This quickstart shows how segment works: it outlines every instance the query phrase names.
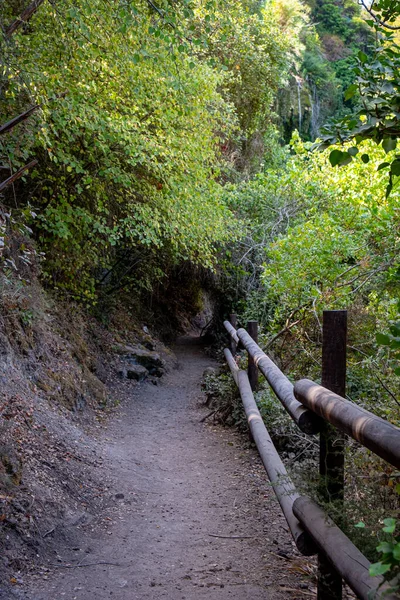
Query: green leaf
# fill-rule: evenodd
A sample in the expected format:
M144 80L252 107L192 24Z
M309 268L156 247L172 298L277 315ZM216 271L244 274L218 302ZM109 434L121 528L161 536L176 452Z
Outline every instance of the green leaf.
M385 564L381 562L378 562L371 565L369 571L370 576L373 577L384 574L390 570L391 566L390 564Z
M400 336L400 329L398 323L394 323L396 324L392 324L389 329L392 335L396 337L396 336Z
M388 153L396 148L397 144L397 142L396 138L389 137L385 137L382 142L382 146L386 153Z
M370 158L368 154L364 153L361 157L362 162L365 164L367 164L370 160Z
M361 521L356 524L355 525L356 528L365 528L365 523Z
M396 526L396 520L393 518L387 518L383 520L385 527L383 527L383 531L389 533L394 533Z
M358 85L356 84L351 84L347 89L344 96L345 101L349 100L350 99L355 95L358 90Z
M379 171L391 165L389 164L391 163L385 162L382 163L378 166L377 171Z
M381 553L388 554L392 553L394 547L393 543L388 542L384 541L385 542L381 542L377 547L376 550Z
M339 163L339 166L344 166L350 163L351 162L353 157L347 152L343 152L342 155L342 157Z
M348 153L352 156L356 156L359 152L358 148L355 146L353 147L352 147L348 149Z
M390 345L390 341L391 341L389 336L385 334L379 333L377 333L376 336L376 340L379 345L386 345L386 346Z
M361 63L363 64L368 60L368 56L362 51L360 50L357 55Z
M391 165L391 171L392 175L399 176L400 176L400 160L398 159L397 159L393 161Z
M392 551L393 557L396 561L400 561L400 543L397 543L394 547Z
M337 149L336 149L332 151L331 152L329 156L329 160L331 164L333 167L339 164L340 164L341 161L344 153L341 151Z

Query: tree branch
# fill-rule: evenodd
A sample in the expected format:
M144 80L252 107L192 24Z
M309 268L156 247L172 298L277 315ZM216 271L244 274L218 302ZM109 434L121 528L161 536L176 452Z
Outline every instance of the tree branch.
M24 173L26 171L31 168L32 168L38 164L38 160L35 159L26 165L22 167L12 175L4 181L0 183L0 192L15 181L21 177Z
M30 19L44 1L45 0L34 0L28 6L22 13L20 17L15 20L5 31L5 36L8 38L24 24Z
M373 3L371 6L371 8L366 5L365 0L360 0L361 4L371 17L380 25L385 28L395 31L400 30L400 26L392 26L381 20L372 10Z
M15 117L0 127L0 135L6 133L18 124L23 121L30 117L32 113L36 111L41 105L38 104L31 107L16 117Z

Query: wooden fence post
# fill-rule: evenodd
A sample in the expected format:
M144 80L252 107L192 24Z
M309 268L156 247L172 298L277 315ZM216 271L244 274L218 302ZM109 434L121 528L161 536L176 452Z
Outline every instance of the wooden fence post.
M237 349L237 345L235 341L231 336L230 339L230 347L232 355L235 356L236 354ZM237 327L237 315L235 314L230 314L229 319L229 320L231 324L234 328L236 331Z
M248 376L250 384L252 391L257 391L258 385L258 368L253 358L252 358L248 352ZM258 321L248 321L246 329L251 338L258 344Z
M324 311L323 316L322 376L321 382L322 386L345 398L346 377L347 311L341 310L339 311ZM343 502L344 494L344 445L345 437L328 423L324 422L320 435L320 475L322 499L326 502L332 502L338 506ZM320 553L318 564L318 583L317 600L342 600L342 578L324 554Z

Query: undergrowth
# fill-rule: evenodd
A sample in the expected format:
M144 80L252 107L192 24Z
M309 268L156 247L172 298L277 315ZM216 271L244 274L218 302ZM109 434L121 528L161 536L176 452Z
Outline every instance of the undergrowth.
M255 394L256 401L271 438L299 492L315 499L325 510L335 522L371 562L375 563L381 560L382 548L390 548L381 544L391 544L394 548L393 535L382 529L385 519L399 517L399 497L395 490L400 491L400 473L378 457L352 440L347 440L346 445L345 474L345 495L344 504L324 501L319 492L319 444L317 436L309 436L301 432L289 416L266 382L260 380L259 390ZM224 367L220 374L214 373L206 377L204 383L208 406L213 410L212 416L216 421L228 426L234 426L243 432L247 430L247 421L239 394L231 373ZM245 358L239 358L240 367L245 368ZM358 526L361 521L362 527Z

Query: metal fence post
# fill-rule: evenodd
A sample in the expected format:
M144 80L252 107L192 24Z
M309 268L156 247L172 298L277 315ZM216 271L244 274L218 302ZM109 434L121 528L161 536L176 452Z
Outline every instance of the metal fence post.
M321 385L326 388L343 397L345 396L346 380L346 354L347 332L347 311L342 310L338 311L324 311L323 316L322 376ZM326 502L332 502L338 506L343 502L344 494L344 447L345 437L325 421L320 434L320 475L322 499ZM320 553L318 563L318 583L317 600L342 600L342 578L324 554Z
M235 330L237 330L237 315L235 314L230 314L229 319L230 323L231 323ZM235 341L234 341L232 337L230 337L230 347L232 355L235 356L237 349L237 345Z
M253 358L252 358L248 352L248 376L250 384L252 391L256 391L258 387L258 368ZM255 342L258 343L258 321L248 321L246 329L248 333Z

